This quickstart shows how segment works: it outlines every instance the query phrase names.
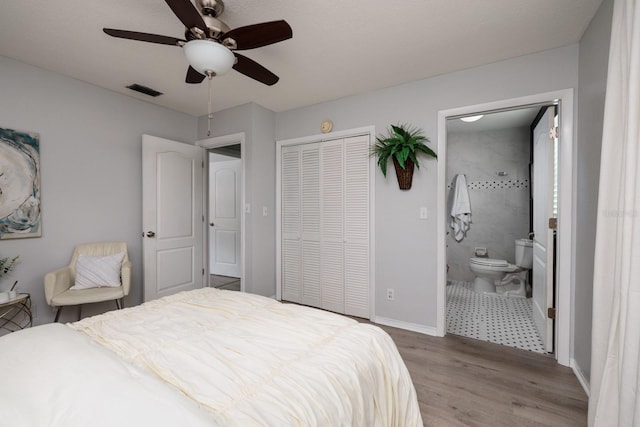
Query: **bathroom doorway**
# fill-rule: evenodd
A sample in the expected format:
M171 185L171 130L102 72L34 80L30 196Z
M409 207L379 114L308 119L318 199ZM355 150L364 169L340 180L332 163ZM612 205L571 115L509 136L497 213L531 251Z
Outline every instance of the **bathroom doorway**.
M447 333L474 338L541 353L545 353L545 345L534 319L531 279L533 248L532 210L537 200L532 199L533 179L533 129L541 110L547 110L548 106L535 106L457 118L447 119L447 161L448 203L451 219L447 240ZM539 171L539 176L546 176L543 171ZM534 164L543 165L538 159Z
M572 125L561 130L563 146L559 148L556 137L549 140L546 161L531 161L535 151L539 157L545 154L535 150L534 128L544 119L550 120L551 127L539 133L557 135L562 113L566 113L563 123L571 123L572 109L572 91L564 91L545 100L543 95L527 97L520 102L513 100L446 111L439 114L439 164L439 177L447 188L439 188L439 205L443 214L439 224L439 241L444 247L439 273L439 304L442 308L438 332L463 335L542 353L553 353L560 363L568 365L568 338L558 349L559 333L563 336L568 333L571 279L570 262L572 258L570 226L555 230L547 228L563 222L570 225L571 211ZM465 227L464 220L456 229L450 228L452 201L458 174L464 176L471 209L467 233L459 233ZM542 203L543 215L538 214L538 223L544 223L545 229L533 226L534 220L536 177L540 186L544 187L540 174L544 169L540 165L547 167L549 205ZM549 303L534 305L532 281L537 291L549 287L544 298L549 297ZM567 307L563 321L554 326L552 318L554 309ZM479 291L477 277L482 277L499 286ZM540 266L533 268L533 250L538 261L549 258L550 262L541 273ZM529 262L518 266L517 254L529 253ZM466 122L459 120L471 116L484 116L475 122ZM476 259L481 265L479 274L472 264L471 259ZM557 290L553 287L558 277L570 279L559 283ZM558 207L562 202L564 217L557 216ZM533 313L544 313L537 325ZM558 248L557 253L561 261L556 262L553 248ZM561 248L556 243L556 232L560 237ZM532 269L541 277L533 278Z

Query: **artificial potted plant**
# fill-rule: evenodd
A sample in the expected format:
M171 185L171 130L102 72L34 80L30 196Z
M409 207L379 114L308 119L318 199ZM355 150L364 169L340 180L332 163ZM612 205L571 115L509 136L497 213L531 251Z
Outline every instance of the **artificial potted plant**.
M13 270L19 257L18 255L14 257L10 257L0 258L0 280L7 274ZM17 284L17 280L11 288L6 294L8 298L9 292L14 290Z
M386 177L387 167L389 157L393 161L399 186L401 190L407 190L411 188L414 166L419 168L418 154L422 153L437 159L437 154L424 144L430 140L424 136L422 130L408 125L391 125L387 135L381 135L376 138L376 143L373 148L373 154L378 158L377 162L384 176Z

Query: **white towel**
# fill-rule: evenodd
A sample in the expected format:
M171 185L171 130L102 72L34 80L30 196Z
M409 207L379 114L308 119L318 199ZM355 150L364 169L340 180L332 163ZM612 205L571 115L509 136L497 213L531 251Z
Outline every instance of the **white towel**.
M466 233L470 226L471 220L471 210L469 196L465 176L462 174L458 174L456 178L451 210L451 223L450 225L454 232L454 239L459 242L466 236Z

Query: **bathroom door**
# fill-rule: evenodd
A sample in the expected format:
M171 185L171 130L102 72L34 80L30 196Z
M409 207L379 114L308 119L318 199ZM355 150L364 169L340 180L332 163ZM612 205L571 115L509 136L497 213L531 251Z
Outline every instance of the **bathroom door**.
M556 174L554 170L555 146L555 138L550 131L554 129L555 107L547 107L546 111L535 127L533 133L533 161L532 176L533 198L533 256L532 279L533 305L533 318L547 352L553 352L553 320L549 315L549 308L553 308L554 286L554 234L555 230L550 228L550 223L555 216L554 199L555 178Z

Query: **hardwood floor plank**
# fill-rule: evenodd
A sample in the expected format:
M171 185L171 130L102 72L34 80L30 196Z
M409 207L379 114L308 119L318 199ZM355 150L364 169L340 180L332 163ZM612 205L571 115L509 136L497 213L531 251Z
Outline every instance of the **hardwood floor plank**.
M416 389L423 419L426 426L502 426L506 427L523 426L585 426L587 422L587 397L571 369L557 364L553 358L545 355L467 338L451 335L441 338L385 326L381 326L394 340L409 370Z

